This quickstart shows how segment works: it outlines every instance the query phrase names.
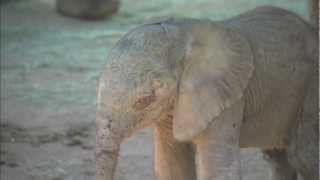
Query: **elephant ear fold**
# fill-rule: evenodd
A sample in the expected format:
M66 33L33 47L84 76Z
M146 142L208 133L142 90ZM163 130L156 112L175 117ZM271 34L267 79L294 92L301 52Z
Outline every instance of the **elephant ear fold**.
M204 27L194 27L191 34L192 39L189 50L186 55L184 70L181 77L179 86L178 99L175 107L173 119L173 132L174 136L177 140L184 141L190 140L203 130L217 117L227 108L233 104L243 96L254 67L253 64L253 55L248 41L241 35L235 31L225 27L211 24Z

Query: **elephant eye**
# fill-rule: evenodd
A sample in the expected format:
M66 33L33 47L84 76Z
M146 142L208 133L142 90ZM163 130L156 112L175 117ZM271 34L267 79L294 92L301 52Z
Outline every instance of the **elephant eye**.
M153 90L152 93L150 95L144 96L138 99L133 105L133 109L138 110L142 110L149 106L150 104L156 100L155 94Z

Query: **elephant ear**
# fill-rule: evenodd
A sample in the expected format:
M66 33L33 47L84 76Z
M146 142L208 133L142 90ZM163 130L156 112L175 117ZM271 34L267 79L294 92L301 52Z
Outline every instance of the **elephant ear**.
M178 98L174 113L173 126L173 130L174 136L177 140L184 141L190 140L207 127L210 122L221 114L225 109L229 107L242 97L252 74L254 68L253 63L253 55L248 41L239 33L229 28L223 26L208 23L204 25L195 25L190 33L191 41L187 54L186 52L184 69L180 80Z

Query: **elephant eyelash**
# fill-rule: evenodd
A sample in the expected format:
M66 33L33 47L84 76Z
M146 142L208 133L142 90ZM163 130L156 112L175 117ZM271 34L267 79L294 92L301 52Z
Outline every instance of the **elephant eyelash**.
M153 90L151 94L146 96L144 96L138 100L133 104L133 109L138 110L142 110L149 106L150 104L156 100L156 98L154 90Z

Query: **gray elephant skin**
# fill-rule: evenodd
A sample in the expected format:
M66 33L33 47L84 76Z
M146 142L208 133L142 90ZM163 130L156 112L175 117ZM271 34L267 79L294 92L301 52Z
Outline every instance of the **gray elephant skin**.
M295 180L298 172L307 180L318 180L318 131L317 116L312 116L317 110L317 103L314 99L317 91L312 89L317 83L317 50L316 33L309 24L291 12L276 7L260 7L227 20L214 22L209 20L183 19L177 20L173 19L151 24L143 25L134 29L121 38L109 53L108 61L99 80L97 100L96 128L96 180L113 180L121 142L143 128L154 127L155 155L155 172L157 180L241 180L241 165L239 159L239 148L256 147L262 150L275 169L274 180ZM299 146L304 146L309 143L308 148Z
M120 0L56 0L56 8L58 12L64 15L79 18L87 19L91 20L100 19L107 17L117 12L120 6Z

